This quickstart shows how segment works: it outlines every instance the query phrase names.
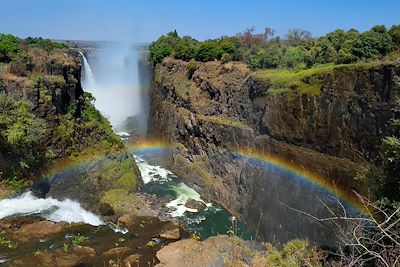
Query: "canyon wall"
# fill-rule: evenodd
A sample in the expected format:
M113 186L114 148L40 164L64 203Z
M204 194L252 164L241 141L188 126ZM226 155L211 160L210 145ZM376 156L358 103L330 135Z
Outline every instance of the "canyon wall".
M224 63L212 62L194 64L167 58L155 68L149 122L149 135L163 139L173 145L165 161L173 171L207 198L220 203L241 218L267 240L283 242L293 238L308 238L323 245L334 246L335 236L331 225L318 223L294 210L298 209L319 216L325 216L327 211L321 201L332 202L331 193L320 187L258 160L240 156L236 151L244 147L268 154L295 165L302 169L311 171L326 180L349 192L354 188L362 192L365 188L353 177L361 170L374 167L379 157L378 152L381 138L394 133L389 120L396 115L394 107L400 89L392 80L400 71L394 64L354 65L340 66L302 78L305 84L318 79L318 94L296 92L297 87L278 93L273 91L271 80L251 71L243 63L235 62Z

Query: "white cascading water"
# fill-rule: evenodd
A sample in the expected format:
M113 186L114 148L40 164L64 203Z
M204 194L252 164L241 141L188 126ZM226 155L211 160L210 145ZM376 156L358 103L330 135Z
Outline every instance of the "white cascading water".
M83 59L84 69L84 79L82 79L82 85L85 90L85 91L90 92L92 93L94 90L96 86L96 83L94 77L93 72L86 58L82 52L79 52L81 55Z
M147 105L147 99L144 95L139 80L139 63L143 53L140 49L132 44L115 43L99 44L93 52L86 57L81 53L83 61L83 73L81 81L84 91L90 92L96 99L95 104L96 108L108 119L115 130L124 131L123 126L127 118L135 116L137 121L145 121L147 124L147 119L140 120Z
M13 216L23 216L36 214L48 220L58 222L65 221L71 223L76 223L81 222L95 226L98 226L104 224L100 218L94 214L83 209L78 202L67 199L60 201L51 197L43 199L41 198L37 198L29 191L20 196L8 199L4 199L0 201L0 219Z

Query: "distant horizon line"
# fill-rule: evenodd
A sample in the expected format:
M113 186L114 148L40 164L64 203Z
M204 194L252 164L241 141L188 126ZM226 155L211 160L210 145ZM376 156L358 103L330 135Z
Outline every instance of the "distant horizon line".
M168 32L163 33L159 35L156 39L149 41L135 41L119 40L121 41L115 40L105 40L97 39L99 40L78 39L58 38L54 38L42 36L36 36L26 35L26 37L20 37L19 35L7 32L0 31L0 33L11 34L18 37L18 38L25 39L29 37L35 38L39 38L48 39L54 41L82 42L99 43L123 43L138 44L147 45L155 41L161 36L167 34ZM338 30L342 30L346 32L353 29L361 33L369 30L375 26L379 25L383 25L389 30L390 26L391 27L398 24L392 24L378 23L368 28L370 29L361 30L354 27L343 28L335 28L325 33L314 35L313 32L307 29L299 27L295 27L288 29L299 29L310 32L312 38L318 38L322 37L331 32ZM184 36L188 36L192 37L201 42L206 40L219 38L222 37L228 37L235 36L243 32L248 29L254 26L248 26L242 31L232 35L227 34L223 34L218 37L212 38L213 37L207 38L196 38L191 34L179 34L179 31L177 31L179 36L183 37ZM279 34L273 36L275 37L281 37L283 40L287 33L283 34ZM263 33L256 30L255 33L257 34L261 34ZM176 30L177 29L171 29L169 32Z

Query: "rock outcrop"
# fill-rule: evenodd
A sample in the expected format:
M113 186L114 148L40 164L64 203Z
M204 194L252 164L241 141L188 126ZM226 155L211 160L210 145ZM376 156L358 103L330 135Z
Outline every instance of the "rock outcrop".
M284 242L296 237L310 239L324 245L334 245L334 236L329 225L317 223L293 210L299 209L322 217L326 211L320 201L330 199L324 188L315 185L307 179L289 173L279 166L238 153L241 148L247 148L291 164L301 169L315 173L319 180L328 182L348 192L354 189L363 191L362 186L353 178L358 171L372 167L376 162L381 138L394 132L389 122L395 115L394 104L400 88L393 83L393 76L400 73L399 69L393 64L380 64L369 67L355 66L339 66L330 71L319 73L304 79L318 79L320 83L319 94L295 93L296 88L292 88L293 92L272 93L270 81L255 73L251 73L243 63L233 62L223 64L219 62L197 63L197 68L189 79L187 63L177 60L167 59L155 68L149 123L149 133L154 137L163 139L173 146L166 158L168 166L188 184L200 189L203 195L222 204L245 221L255 230L261 221L259 232L267 239Z

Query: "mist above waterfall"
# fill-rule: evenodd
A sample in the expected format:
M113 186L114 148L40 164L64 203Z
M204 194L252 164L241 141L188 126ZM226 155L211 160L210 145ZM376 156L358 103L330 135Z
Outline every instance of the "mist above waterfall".
M84 90L91 93L96 99L95 105L110 122L115 130L124 130L125 123L128 117L135 122L135 128L142 134L146 132L147 126L147 121L148 99L147 94L148 88L146 78L140 77L141 75L147 77L143 72L146 72L142 68L146 53L144 48L128 43L106 43L104 44L98 44L94 50L87 51L83 57L83 61L84 65L82 79L82 85Z

